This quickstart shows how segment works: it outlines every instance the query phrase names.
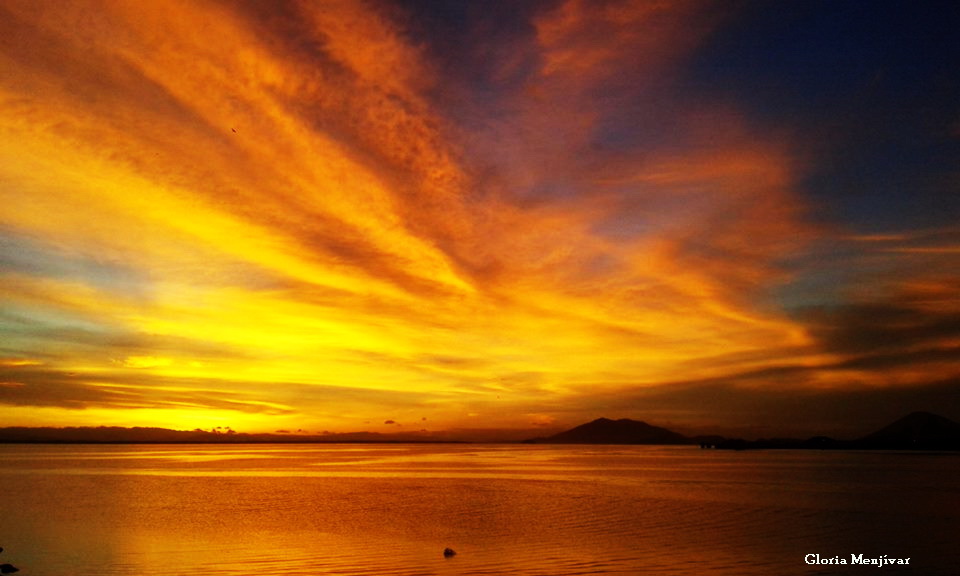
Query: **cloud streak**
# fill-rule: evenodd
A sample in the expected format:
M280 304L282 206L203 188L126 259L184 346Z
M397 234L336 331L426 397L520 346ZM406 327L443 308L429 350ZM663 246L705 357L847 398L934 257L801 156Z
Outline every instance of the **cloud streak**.
M754 121L747 106L697 86L689 66L737 16L702 3L558 2L479 14L465 6L463 20L432 12L432 7L359 2L199 3L172 1L154 3L4 2L0 4L0 202L0 328L1 403L16 408L17 424L93 423L200 426L349 430L389 415L449 429L526 425L532 413L544 421L589 419L603 398L668 396L691 382L719 382L729 390L803 390L925 387L960 373L956 357L956 230L855 230L817 217L818 199L805 188L812 158L781 131ZM682 417L703 424L711 407L691 407Z

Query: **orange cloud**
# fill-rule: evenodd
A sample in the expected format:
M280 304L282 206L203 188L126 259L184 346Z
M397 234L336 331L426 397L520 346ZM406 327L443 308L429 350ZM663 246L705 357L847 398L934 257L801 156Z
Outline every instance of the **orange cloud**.
M685 56L717 22L715 17L705 16L707 6L702 3L685 2L655 3L632 0L620 0L599 6L586 0L567 0L556 9L541 16L536 23L537 39L543 50L543 63L542 72L545 76L564 75L594 82L605 80L626 68L639 76L639 82Z
M806 206L795 189L803 167L786 139L752 129L733 105L697 98L669 102L679 68L719 20L703 3L570 2L539 11L525 31L512 36L510 61L490 64L511 80L472 97L465 71L451 72L415 33L403 12L359 2L293 3L266 7L174 1L161 3L10 2L2 10L0 36L19 40L2 45L0 140L0 234L19 255L0 260L0 294L9 305L4 382L25 383L0 395L28 423L25 406L64 410L86 407L106 424L169 418L229 424L230 413L262 430L359 426L379 413L451 428L480 416L490 425L547 424L606 394L790 368L820 387L869 378L874 368L843 365L858 359L838 350L819 329L832 322L802 318L782 307L777 292L800 272L787 264L826 234L808 222ZM857 243L885 253L950 259L955 241L897 244L894 238L865 235ZM935 279L916 276L912 293L932 307L947 296ZM890 385L923 380L905 367ZM860 336L859 316L852 315L847 335ZM44 358L43 365L14 364L22 358Z

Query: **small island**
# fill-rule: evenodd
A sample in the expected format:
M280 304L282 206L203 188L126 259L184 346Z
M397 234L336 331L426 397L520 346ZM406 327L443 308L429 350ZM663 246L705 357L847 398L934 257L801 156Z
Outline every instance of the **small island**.
M631 444L672 445L685 444L698 445L702 448L744 450L748 449L889 450L932 450L955 451L960 450L960 424L942 416L923 411L912 413L874 432L853 440L841 440L823 436L814 436L806 439L782 438L747 440L736 438L726 438L718 435L688 436L641 421L626 419L613 420L601 418L549 437L529 439L524 442L539 444Z

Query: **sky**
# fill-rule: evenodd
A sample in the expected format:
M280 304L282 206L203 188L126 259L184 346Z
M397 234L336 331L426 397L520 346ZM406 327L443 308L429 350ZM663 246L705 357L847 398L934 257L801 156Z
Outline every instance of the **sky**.
M683 431L761 436L822 433L856 437L917 409L960 420L960 39L960 5L954 2L554 0L546 1L440 1L0 0L0 418L5 426L156 426L178 429L226 427L245 432L304 431L410 433L431 437L499 432L504 439L570 427L600 417L628 417Z

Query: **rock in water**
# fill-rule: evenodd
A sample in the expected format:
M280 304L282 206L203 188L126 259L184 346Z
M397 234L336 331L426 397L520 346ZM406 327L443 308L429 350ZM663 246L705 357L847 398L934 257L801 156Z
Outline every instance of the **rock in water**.
M443 556L448 558L456 555L456 551L450 548L445 548L443 552Z
M6 564L0 564L0 574L9 574L14 573L20 570L14 566L10 564L4 563Z

